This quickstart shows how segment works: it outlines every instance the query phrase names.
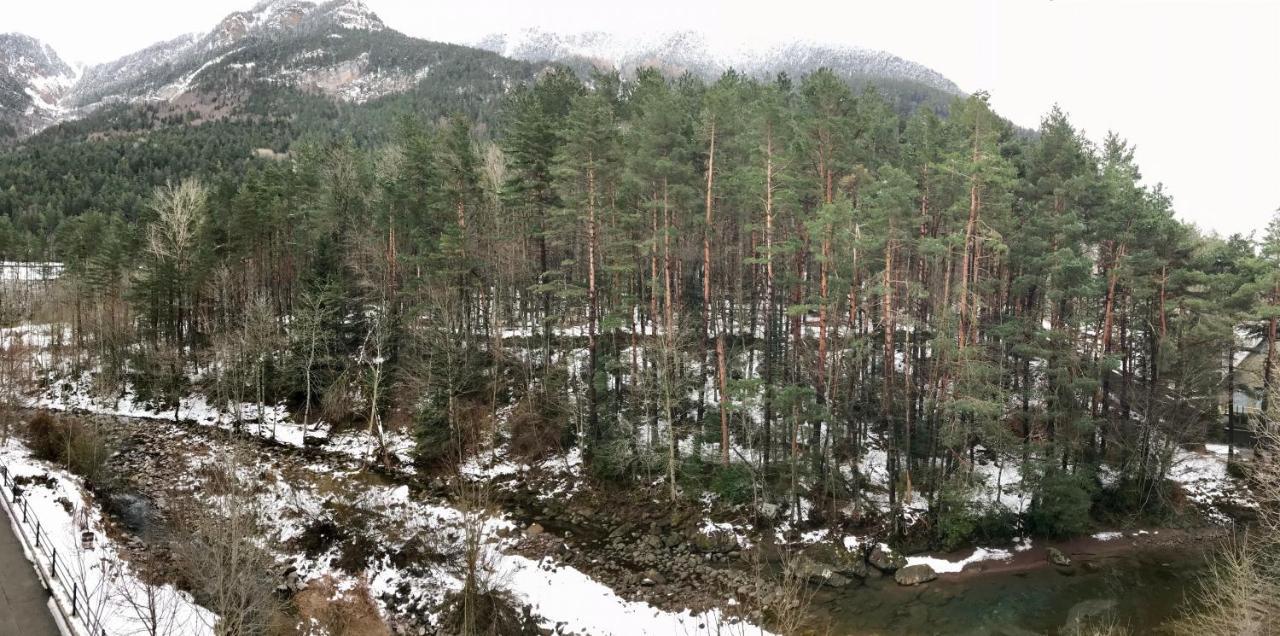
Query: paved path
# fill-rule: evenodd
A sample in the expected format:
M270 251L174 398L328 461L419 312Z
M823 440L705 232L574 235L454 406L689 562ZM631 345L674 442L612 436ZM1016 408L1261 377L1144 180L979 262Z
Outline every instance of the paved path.
M14 534L8 515L0 508L0 583L0 636L59 636L59 631L48 608L49 594L41 584L33 565L24 557L22 545Z

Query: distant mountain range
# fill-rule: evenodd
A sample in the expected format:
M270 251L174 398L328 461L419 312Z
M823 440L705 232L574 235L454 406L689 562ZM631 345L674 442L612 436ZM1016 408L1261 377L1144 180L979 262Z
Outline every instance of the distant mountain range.
M527 28L515 34L492 34L475 45L510 58L532 62L560 62L572 66L616 70L627 76L639 68L658 67L671 74L687 72L711 81L730 68L758 78L771 78L782 72L797 78L820 68L829 68L851 81L859 83L882 81L913 82L957 96L962 92L953 82L934 70L885 52L854 47L797 42L763 47L740 46L717 49L699 32L683 31L631 39L603 32L589 32L567 35Z
M407 92L439 71L456 82L458 75L449 65L463 57L474 68L478 51L464 47L415 39L390 29L361 0L336 0L319 4L302 0L266 0L248 11L232 12L206 33L185 35L153 45L113 61L75 72L51 48L28 36L17 34L0 35L0 128L7 125L9 136L23 137L59 122L81 118L111 104L164 104L197 112L201 118L224 116L256 86L286 87L350 103L364 103L383 96ZM531 78L533 70L511 63L487 52L474 72L509 83Z
M654 66L672 74L688 72L710 80L730 68L765 79L783 71L797 78L820 67L829 67L855 85L874 83L898 93L909 93L907 103L961 94L954 83L931 69L884 52L856 48L799 43L764 48L717 51L699 34L687 31L640 39L621 38L602 33L565 35L535 30L489 36L471 47L419 40L392 30L360 0L336 0L320 3L303 0L266 0L249 10L231 13L208 31L157 43L114 61L78 70L69 65L49 46L22 34L0 34L0 139L21 139L57 123L84 118L108 105L162 105L169 113L193 113L193 122L228 117L261 87L285 88L343 103L363 104L416 90L439 91L428 84L443 83L455 92L500 93L519 82L529 80L547 63L561 63L584 73L601 67L629 74L639 67Z

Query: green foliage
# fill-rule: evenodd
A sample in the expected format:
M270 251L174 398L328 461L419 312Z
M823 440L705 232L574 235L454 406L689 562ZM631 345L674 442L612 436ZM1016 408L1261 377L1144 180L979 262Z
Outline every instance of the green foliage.
M752 502L755 495L754 488L755 486L751 469L746 465L739 463L732 463L727 466L717 465L712 471L709 490L716 495L719 501L732 505L746 504Z
M87 425L76 419L56 417L44 411L39 411L27 422L27 441L34 455L41 459L63 465L93 486L102 487L108 478L106 462L111 453L103 437L94 426Z
M183 359L180 353L171 349L140 349L131 356L129 381L139 401L153 406L161 411L173 409L175 421L178 416L177 410L181 399L190 393L191 382Z
M1058 538L1066 537L1087 531L1090 525L1092 483L1086 476L1069 473L1051 466L1039 479L1025 518L1027 527L1033 534Z

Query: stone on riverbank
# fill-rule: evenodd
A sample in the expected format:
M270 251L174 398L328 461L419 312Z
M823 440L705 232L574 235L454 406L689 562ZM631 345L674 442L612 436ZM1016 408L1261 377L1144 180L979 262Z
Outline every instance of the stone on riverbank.
M879 570L887 574L891 574L897 570L907 566L907 561L905 557L886 547L878 546L871 551L868 559L869 563Z
M1067 567L1071 565L1071 559L1064 554L1061 550L1050 546L1046 551L1047 558L1049 562L1056 566Z
M935 580L937 575L933 568L927 564L918 564L906 566L895 571L894 578L899 585L907 586L911 586Z

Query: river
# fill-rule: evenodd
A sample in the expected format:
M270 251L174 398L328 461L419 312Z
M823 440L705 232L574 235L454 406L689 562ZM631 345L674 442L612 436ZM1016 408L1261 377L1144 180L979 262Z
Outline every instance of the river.
M872 577L863 585L821 592L812 599L811 610L818 624L828 623L832 634L1001 634L1005 635L1094 633L1076 631L1077 624L1118 626L1127 634L1155 633L1185 608L1188 595L1193 595L1207 567L1207 551L1195 547L1166 547L1137 549L1084 559L1077 557L1071 569L1062 571L1048 565L952 575L918 587L900 587L889 577Z

